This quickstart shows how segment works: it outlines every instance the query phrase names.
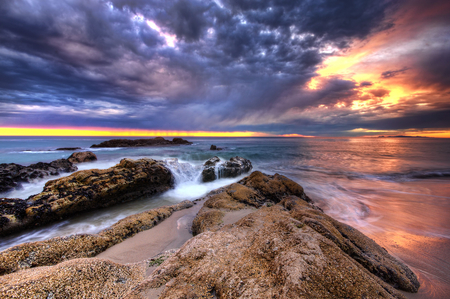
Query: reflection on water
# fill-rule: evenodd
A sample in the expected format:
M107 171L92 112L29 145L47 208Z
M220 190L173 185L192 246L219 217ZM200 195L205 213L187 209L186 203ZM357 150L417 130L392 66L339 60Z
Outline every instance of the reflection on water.
M192 200L211 190L231 182L222 180L202 185L197 178L202 164L208 159L215 155L224 160L238 155L251 160L255 170L260 170L269 174L278 173L283 174L301 184L308 195L332 217L356 227L374 239L391 253L406 262L417 274L422 285L418 295L407 294L411 298L449 298L450 290L450 255L450 139L400 138L187 138L195 144L190 146L145 148L95 149L99 160L91 164L79 164L80 168L105 168L114 165L123 157L135 158L150 157L167 161L176 176L176 188L156 198L139 200L118 206L91 212L69 220L25 233L15 237L1 240L0 247L5 248L13 244L67 234L96 232L124 217L147 209L188 199ZM54 148L78 146L87 149L90 145L106 140L99 138L46 138L29 140L25 138L3 138L0 144L0 162L12 162L27 164L69 156L70 152L51 152ZM25 186L23 191L14 191L23 198L43 187L44 181ZM211 143L225 149L219 152L209 150ZM23 153L26 148L34 153Z

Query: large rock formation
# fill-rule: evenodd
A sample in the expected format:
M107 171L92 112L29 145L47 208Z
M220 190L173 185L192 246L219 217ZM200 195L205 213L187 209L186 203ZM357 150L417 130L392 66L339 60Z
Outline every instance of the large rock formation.
M175 138L171 141L167 140L162 137L156 137L151 139L138 139L134 140L128 139L115 139L92 145L91 148L101 148L124 147L131 147L160 146L179 145L184 144L188 145L193 143L181 138Z
M79 212L107 206L139 198L145 195L160 193L167 190L173 186L174 179L172 174L163 162L150 159L131 160L123 158L119 164L108 169L101 170L95 169L79 171L69 176L47 182L42 193L29 197L26 201L19 199L0 199L0 235L4 235L30 227L38 226L53 221L62 219Z
M12 189L21 187L21 183L28 182L37 178L43 178L47 176L57 175L64 173L76 171L78 168L69 161L65 159L60 159L47 163L41 162L25 166L13 163L4 163L0 164L0 192L6 192Z
M231 158L230 160L220 164L220 159L216 156L211 158L204 163L204 168L202 172L202 182L208 182L213 181L220 178L232 178L248 172L252 169L252 165L250 160L240 157L236 156Z
M302 187L286 177L276 174L271 176L255 172L237 183L215 190L198 202L205 203L194 221L193 229L197 235L184 244L181 248L165 260L149 262L151 257L137 264L120 265L96 258L63 261L69 259L91 256L110 244L153 226L172 212L168 207L162 208L126 218L114 226L96 235L82 235L20 245L0 253L0 263L3 273L9 273L20 269L62 262L54 266L28 269L0 277L0 298L44 297L95 298L293 298L405 298L395 288L415 293L419 286L416 276L409 268L394 258L372 240L353 228L337 221L323 213L305 194ZM237 221L228 221L245 210L251 211ZM151 267L161 264L151 272ZM193 203L186 202L181 208Z
M72 259L92 257L97 255L112 246L140 232L151 228L170 216L173 212L191 207L195 204L187 200L175 205L162 207L126 217L110 227L96 234L86 234L74 235L66 237L58 237L43 241L27 243L15 246L4 251L0 252L0 275L2 275L34 267L54 265L63 261Z
M79 163L89 162L96 161L97 159L96 155L90 151L87 151L83 152L74 152L67 160L74 164Z
M144 294L151 290L162 289L161 298L199 298L203 297L228 298L405 298L394 287L411 292L417 292L419 285L416 276L408 267L394 258L372 240L353 228L337 221L326 215L318 208L309 202L301 187L294 182L280 175L268 176L258 172L254 173L238 183L217 190L209 194L205 203L194 222L193 230L200 234L190 240L174 255L168 259L145 280L136 287L127 298L144 298ZM229 215L251 206L260 208L233 224L222 226L223 220Z

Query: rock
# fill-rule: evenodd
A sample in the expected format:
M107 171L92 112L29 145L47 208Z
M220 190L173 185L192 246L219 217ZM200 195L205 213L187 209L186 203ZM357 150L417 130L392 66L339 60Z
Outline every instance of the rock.
M171 141L167 140L162 137L157 137L152 139L138 139L134 140L126 139L115 139L92 145L91 148L102 148L125 147L134 147L155 146L165 146L185 144L193 144L187 141L180 138L175 138Z
M145 277L145 264L134 264L122 265L106 260L92 259L77 259L63 262L55 266L49 267L40 267L0 277L0 297L3 298L115 298L121 298Z
M41 162L27 166L23 166L18 164L12 163L7 164L5 163L0 164L0 192L6 192L12 189L21 187L21 183L26 182L31 182L31 180L38 178L42 178L53 175L58 175L62 173L77 171L75 170L79 169L66 159L60 159L47 163Z
M96 155L90 151L87 151L83 152L75 152L66 160L68 160L72 163L80 163L96 161L97 159Z
M222 150L222 148L215 147L217 146L215 145L211 145L210 150Z
M219 178L231 178L236 177L244 173L248 172L252 169L252 165L250 161L244 158L236 156L225 162L220 164L220 159L216 156L205 162L203 171L202 172L202 182L209 182Z
M241 157L235 156L237 157L232 157L229 161L225 162L219 169L219 178L229 178L236 177L244 173L245 173L249 172L252 168L252 164L251 164L250 160Z
M211 158L204 163L204 168L202 172L202 181L204 182L208 182L213 181L218 178L217 177L215 169L216 168L216 164L220 162L220 159L216 156L212 158Z
M97 255L112 246L143 231L151 228L170 216L173 212L191 207L195 204L187 200L175 205L162 207L150 210L137 214L129 216L119 221L112 226L96 234L82 234L65 237L58 237L43 241L27 243L21 244L0 252L0 275L4 275L10 273L34 267L54 265L63 261L72 259L92 257Z
M69 151L81 149L80 147L67 147L65 148L58 148L55 150L68 151Z
M131 160L123 158L119 164L108 169L101 170L95 169L79 171L69 176L47 182L42 193L28 197L26 206L13 199L1 199L0 212L0 235L5 235L31 227L42 225L53 221L62 219L79 212L113 205L119 203L166 191L173 186L174 178L172 174L163 162L150 159ZM16 215L25 215L20 217Z
M151 275L132 290L125 298L143 298L145 294L157 289L163 289L158 298L201 298L205 297L232 298L405 298L394 287L411 292L417 292L419 284L415 275L409 268L391 256L372 240L353 228L337 221L326 215L317 207L301 198L303 188L287 178L279 175L269 176L256 171L252 175L235 184L218 189L207 195L205 204L193 224L199 223L198 218L203 217L203 223L197 230L202 233L189 240L176 253L161 264ZM260 208L232 224L221 226L222 217L249 206Z
M172 143L175 144L186 144L188 145L193 143L191 142L190 142L181 138L173 138Z

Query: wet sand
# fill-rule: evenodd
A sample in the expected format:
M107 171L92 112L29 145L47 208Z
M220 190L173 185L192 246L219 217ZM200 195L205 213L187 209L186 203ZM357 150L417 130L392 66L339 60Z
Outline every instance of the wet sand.
M191 231L192 223L198 212L206 200L196 201L196 205L190 208L175 212L167 219L151 229L141 232L134 236L110 248L95 257L110 260L121 264L134 263L149 259L162 252L172 249L178 249L193 236ZM223 220L223 225L232 224L245 216L256 210L248 208L236 211L232 211L225 214Z
M450 190L450 185L447 180L430 180L423 184L409 182L403 183L404 187L412 192L377 192L373 199L373 203L370 207L371 212L382 217L373 224L376 228L358 228L364 233L375 240L380 245L387 249L389 253L407 264L417 275L421 285L418 294L402 292L408 299L450 299L450 217L450 202L449 198Z
M193 207L179 211L174 212L170 217L151 229L141 232L130 238L110 248L95 257L108 259L114 262L124 264L129 263L133 263L148 259L164 251L181 247L184 243L192 237L191 228L192 222L196 215L203 205L204 201L198 201Z

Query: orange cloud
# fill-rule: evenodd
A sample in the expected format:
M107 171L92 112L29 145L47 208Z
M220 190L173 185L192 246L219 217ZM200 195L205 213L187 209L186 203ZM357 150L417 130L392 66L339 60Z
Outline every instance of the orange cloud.
M224 132L206 131L181 131L159 130L122 129L110 128L18 128L0 127L0 136L100 136L135 137L160 136L176 137L180 136L187 137L259 137L274 136L269 134L259 132L241 131Z

